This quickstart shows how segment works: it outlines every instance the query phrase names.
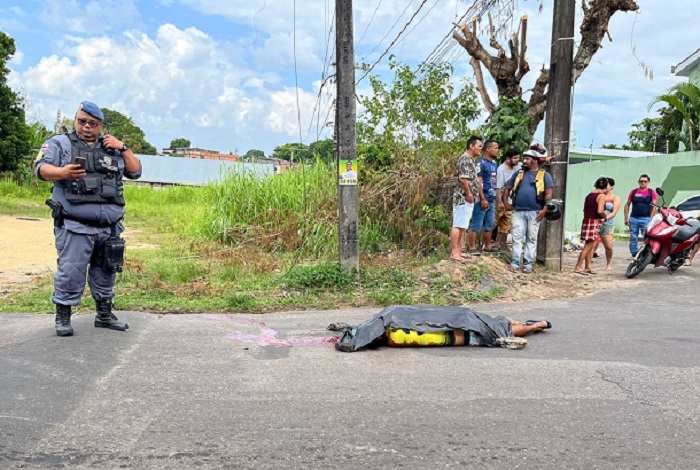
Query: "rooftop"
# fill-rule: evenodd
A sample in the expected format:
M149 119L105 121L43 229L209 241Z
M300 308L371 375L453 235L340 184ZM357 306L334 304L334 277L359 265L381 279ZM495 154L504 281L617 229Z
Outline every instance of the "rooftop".
M142 164L142 175L138 182L188 185L200 186L217 180L227 172L238 173L248 171L259 177L274 175L274 166L270 164L231 162L219 160L193 159L178 157L147 155L137 155Z
M689 77L691 72L700 62L700 49L698 49L678 64L671 67L671 72L679 76Z

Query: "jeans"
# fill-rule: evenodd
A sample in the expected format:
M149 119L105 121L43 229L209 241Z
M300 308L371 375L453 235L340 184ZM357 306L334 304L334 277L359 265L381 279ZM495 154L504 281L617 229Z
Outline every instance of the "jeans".
M475 203L471 223L468 229L479 234L482 230L487 231L492 231L495 225L495 202L489 202L487 209L482 209L480 203Z
M521 255L523 258L523 268L531 270L535 259L538 234L540 223L536 221L538 211L513 211L511 219L512 249L513 248L511 265L515 270L520 268ZM523 257L523 244L525 245Z
M651 219L650 217L634 217L630 216L629 220L630 238L629 248L632 255L636 254L638 250L638 238L640 231L643 238L645 234L645 226L648 225Z

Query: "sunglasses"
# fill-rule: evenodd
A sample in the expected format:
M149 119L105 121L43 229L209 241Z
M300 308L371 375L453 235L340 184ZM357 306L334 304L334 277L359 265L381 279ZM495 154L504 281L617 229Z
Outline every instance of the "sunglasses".
M75 120L79 123L78 124L84 127L89 125L89 127L93 128L97 127L102 124L101 123L100 121L90 120L89 120L82 118L78 118Z
M646 180L639 180L638 183L647 183L650 181Z

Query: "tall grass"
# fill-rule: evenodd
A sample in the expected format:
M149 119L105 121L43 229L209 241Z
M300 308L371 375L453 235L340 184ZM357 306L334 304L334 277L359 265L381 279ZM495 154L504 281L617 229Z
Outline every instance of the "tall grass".
M317 256L328 256L337 250L337 169L320 161L311 166L302 166L271 177L261 178L247 172L228 174L220 182L206 186L204 197L209 205L200 228L201 233L208 239L228 244L236 244L253 239L258 244L266 246L272 251L295 251L303 246L305 253Z

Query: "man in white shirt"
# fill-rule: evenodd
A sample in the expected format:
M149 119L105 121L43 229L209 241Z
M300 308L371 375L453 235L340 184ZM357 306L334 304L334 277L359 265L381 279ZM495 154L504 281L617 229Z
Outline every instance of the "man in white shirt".
M512 211L506 210L505 203L503 197L506 184L513 174L520 170L521 165L520 161L520 151L516 148L511 148L506 152L504 162L497 168L497 185L496 208L496 225L498 230L498 234L496 240L496 247L503 251L507 251L507 238L511 228L510 222Z

